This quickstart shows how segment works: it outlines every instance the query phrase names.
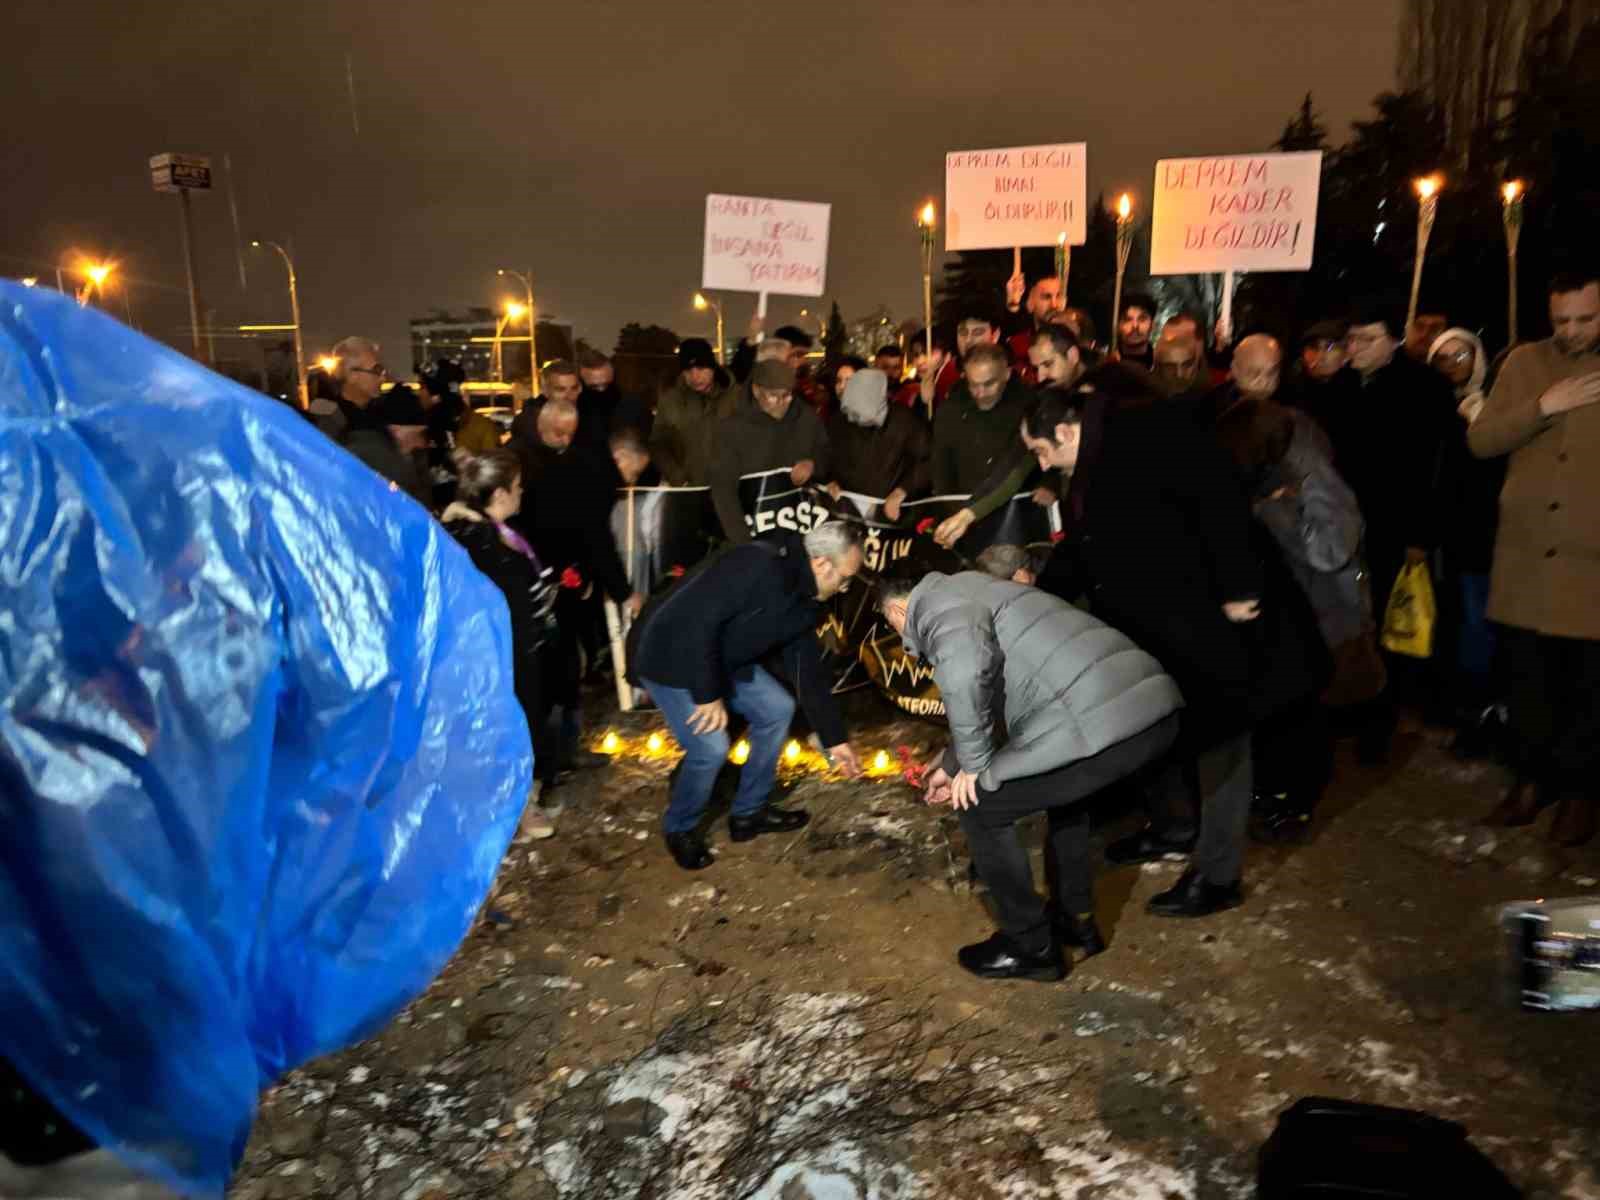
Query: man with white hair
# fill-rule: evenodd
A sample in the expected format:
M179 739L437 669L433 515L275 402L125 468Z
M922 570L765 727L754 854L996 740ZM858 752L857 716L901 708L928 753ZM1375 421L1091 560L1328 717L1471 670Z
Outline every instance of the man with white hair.
M739 544L708 561L649 604L630 634L627 658L633 682L647 689L686 755L672 785L663 827L668 850L684 870L699 870L714 863L698 825L729 752L729 707L749 719L749 750L728 824L733 841L801 829L809 819L806 813L769 805L778 759L789 731L796 699L759 664L773 655L781 658L802 708L836 765L852 777L861 769L831 687L816 633L827 600L845 590L864 564L859 536L854 526L830 521L803 535Z
M418 473L411 453L426 445L425 429L421 426L397 426L387 423L377 403L386 372L379 358L380 344L361 337L346 337L332 348L336 364L330 375L339 391L336 399L319 399L311 405L311 415L323 433L379 474L426 506L429 500L428 489Z

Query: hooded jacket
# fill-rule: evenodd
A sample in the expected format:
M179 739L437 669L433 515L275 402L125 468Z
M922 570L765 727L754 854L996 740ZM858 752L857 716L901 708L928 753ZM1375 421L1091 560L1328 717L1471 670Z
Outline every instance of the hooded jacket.
M1455 389L1458 420L1444 447L1440 476L1441 545L1446 570L1454 574L1487 574L1491 571L1499 512L1499 495L1505 481L1506 463L1505 459L1480 460L1473 456L1467 441L1469 431L1484 409L1489 387L1489 361L1479 338L1467 329L1453 328L1440 335L1431 346L1427 360L1431 366L1447 342L1459 339L1474 350L1473 370L1467 382Z
M395 444L376 400L366 410L340 397L335 400L317 400L311 404L310 415L324 435L341 446L374 471L405 491L425 507L429 505L429 489L418 471L415 456L402 453Z
M849 736L832 689L816 630L827 610L816 594L816 580L800 536L787 536L730 547L650 601L630 632L627 657L630 680L648 688L650 681L687 690L697 705L728 697L735 674L774 654L781 655L803 711L826 746L842 744Z
M933 572L917 584L910 597L903 640L907 652L931 664L949 720L955 765L977 776L979 784L990 791L1004 782L1053 770L1098 753L1149 728L1184 705L1177 685L1153 657L1098 619L1038 589L970 571L951 576Z
M710 468L710 484L716 510L727 539L735 544L750 541L752 536L739 499L738 487L740 476L811 461L815 467L809 483L820 484L831 479L831 455L826 433L815 411L796 394L781 419L773 419L759 406L748 383L735 388L736 406L732 415L724 419L717 428L716 457Z
M714 382L709 393L698 393L687 385L681 375L660 394L654 419L650 444L652 459L670 486L705 486L710 483L711 464L715 460L722 421L734 413L738 400L737 389Z

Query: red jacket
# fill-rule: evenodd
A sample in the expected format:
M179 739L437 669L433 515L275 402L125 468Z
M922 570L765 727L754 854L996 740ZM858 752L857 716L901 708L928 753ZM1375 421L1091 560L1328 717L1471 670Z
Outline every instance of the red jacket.
M1030 360L1028 353L1034 338L1034 331L1030 328L1013 334L1005 340L1004 344L1009 356L1014 371L1030 386L1037 386L1038 382L1037 373Z

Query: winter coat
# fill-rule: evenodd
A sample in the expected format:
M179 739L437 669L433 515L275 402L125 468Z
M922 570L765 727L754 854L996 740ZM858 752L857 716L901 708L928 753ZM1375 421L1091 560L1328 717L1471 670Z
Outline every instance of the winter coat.
M397 487L404 490L425 507L429 505L431 487L419 472L416 456L399 451L380 415L370 408L365 410L342 398L335 400L319 400L312 403L311 414L322 433Z
M906 652L930 664L947 712L956 762L988 790L1017 778L1040 774L1091 756L1142 732L1184 705L1177 685L1153 657L1101 621L1038 589L970 570L952 576L934 572L919 582L910 597L903 640Z
M987 411L980 410L969 394L964 380L955 386L947 400L938 408L933 427L931 468L933 495L973 495L998 467L1006 469L1020 445L1020 425L1033 397L1032 390L1013 373L995 406Z
M609 436L622 428L634 428L647 438L651 432L651 412L643 397L625 395L614 382L604 388L593 388L585 385L578 398L579 424L576 440L597 455L609 458Z
M509 607L515 689L531 724L537 721L544 656L555 635L554 605L559 591L554 573L505 543L494 523L481 513L460 503L452 503L441 516L444 527L467 551L475 567L501 590Z
M1467 329L1453 328L1440 335L1429 351L1430 365L1447 342L1458 339L1474 349L1474 368L1467 383L1456 390L1457 418L1444 448L1440 482L1441 540L1445 569L1453 574L1488 574L1491 570L1498 517L1499 496L1505 480L1506 462L1501 458L1482 460L1473 455L1467 442L1470 426L1482 412L1487 396L1488 359L1480 340Z
M739 389L714 383L711 392L703 394L690 389L681 376L659 396L651 438L652 457L670 486L705 486L710 483L711 466L719 449L719 436L722 422L736 410Z
M928 495L931 477L929 464L930 448L929 427L912 410L890 403L884 425L875 428L855 424L841 412L833 417L828 426L833 478L843 489L875 497L884 497L897 487L904 489L909 500Z
M1343 369L1323 394L1322 423L1333 445L1336 469L1355 494L1366 523L1369 564L1383 596L1375 595L1375 603L1386 603L1386 589L1404 561L1407 548L1435 549L1440 542L1442 512L1439 493L1445 445L1455 435L1455 402L1446 380L1398 350L1392 361L1363 380L1352 368Z
M1057 585L1058 594L1087 594L1092 611L1155 656L1177 681L1187 703L1184 736L1191 746L1203 746L1233 735L1319 689L1327 670L1326 653L1307 603L1252 514L1228 459L1186 406L1115 407L1109 394L1092 399L1084 421L1084 447L1068 491L1069 535L1058 550L1081 575ZM1259 599L1262 615L1252 622L1232 623L1223 613L1224 602Z
M1549 416L1540 414L1539 397L1559 380L1600 373L1600 351L1569 357L1551 339L1521 346L1508 356L1484 408L1467 435L1473 453L1485 459L1509 455L1507 477L1501 494L1488 614L1493 621L1557 637L1600 639L1600 482L1600 404Z
M713 501L724 532L730 542L750 541L752 534L739 499L739 477L811 460L815 467L809 483L822 484L831 478L831 456L826 432L815 412L797 396L792 399L782 418L775 420L761 409L748 385L740 385L735 391L738 405L732 415L724 419L717 430L717 454L711 468L711 486Z
M547 566L560 573L569 566L576 568L585 581L597 583L614 601L625 601L632 593L608 525L615 498L615 467L608 459L603 461L576 445L559 454L538 440L511 444L522 460L523 497L520 513L510 522L528 540Z
M801 707L826 746L842 744L848 736L824 661L816 630L828 610L816 596L816 579L799 536L784 537L732 546L650 601L630 632L627 656L630 680L647 688L650 681L687 690L698 705L729 697L735 674L773 654L781 655Z
M1373 612L1363 550L1364 522L1355 496L1335 470L1325 435L1309 415L1269 403L1263 407L1286 416L1293 434L1280 460L1240 481L1250 490L1255 516L1270 533L1290 571L1311 606L1324 641L1330 650L1374 632ZM1220 419L1226 425L1250 414L1234 409Z

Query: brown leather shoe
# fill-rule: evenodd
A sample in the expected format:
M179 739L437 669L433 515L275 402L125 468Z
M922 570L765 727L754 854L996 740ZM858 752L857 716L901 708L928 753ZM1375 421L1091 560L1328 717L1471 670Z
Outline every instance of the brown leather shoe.
M1586 793L1568 792L1562 796L1548 835L1551 842L1564 847L1575 847L1583 845L1592 840L1600 826L1600 818L1594 796Z
M1519 778L1511 785L1498 805L1482 819L1481 824L1499 827L1516 827L1530 825L1537 819L1539 813L1555 801L1534 780Z

